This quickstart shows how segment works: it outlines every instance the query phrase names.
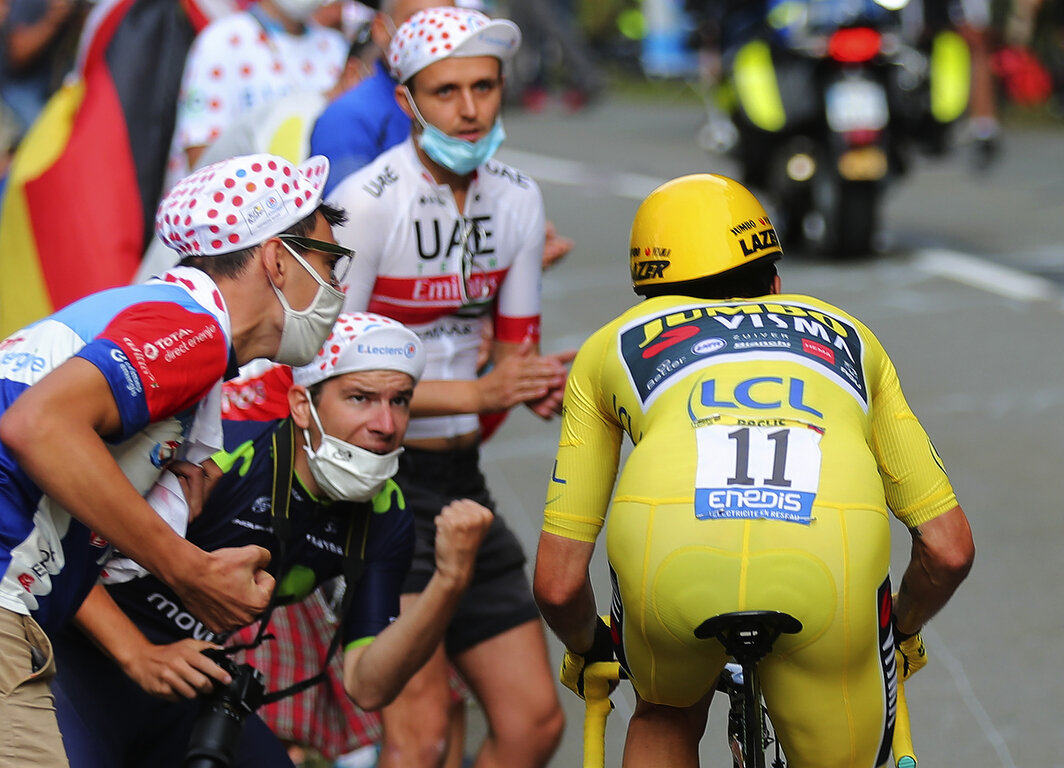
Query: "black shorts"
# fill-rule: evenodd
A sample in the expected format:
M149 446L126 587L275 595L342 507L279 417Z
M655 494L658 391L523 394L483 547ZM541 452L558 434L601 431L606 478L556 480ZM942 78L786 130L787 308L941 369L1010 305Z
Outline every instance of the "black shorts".
M472 583L462 597L446 633L445 646L448 654L453 655L539 616L524 569L525 558L521 545L500 516L496 515L478 552ZM403 492L407 508L414 514L416 542L411 569L403 585L403 593L419 593L425 589L435 569L435 517L447 503L460 498L472 499L495 512L495 504L489 493L479 466L478 448L448 452L426 451L407 447L401 456L396 480Z

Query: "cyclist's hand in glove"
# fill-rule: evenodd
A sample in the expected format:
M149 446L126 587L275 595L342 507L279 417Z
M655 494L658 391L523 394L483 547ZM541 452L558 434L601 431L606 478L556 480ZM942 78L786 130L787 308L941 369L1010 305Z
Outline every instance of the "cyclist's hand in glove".
M927 661L926 649L921 634L917 633L904 639L895 638L896 646L896 661L898 668L899 680L903 682L907 680L926 665Z
M905 634L898 629L897 618L892 609L892 627L899 681L904 682L927 664L926 648L919 630L911 634ZM892 607L898 603L898 594L894 593L892 597Z
M563 659L560 671L560 681L583 700L584 696L584 671L587 666L596 662L611 661L614 655L613 645L610 628L604 617L599 617L596 623L594 640L591 648L584 654L579 654L567 649Z

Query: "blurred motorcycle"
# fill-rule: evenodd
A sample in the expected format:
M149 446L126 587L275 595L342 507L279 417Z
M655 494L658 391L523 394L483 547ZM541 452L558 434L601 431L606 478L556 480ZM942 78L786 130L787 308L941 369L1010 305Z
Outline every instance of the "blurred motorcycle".
M736 136L732 150L741 165L745 183L765 192L776 210L776 224L786 245L837 257L855 257L871 252L885 189L908 169L914 152L942 153L949 144L949 130L967 109L971 60L966 42L954 31L943 30L911 43L903 32L901 10L909 0L785 0L765 3L740 3L739 26L745 25L744 41L725 51L717 102L729 117Z

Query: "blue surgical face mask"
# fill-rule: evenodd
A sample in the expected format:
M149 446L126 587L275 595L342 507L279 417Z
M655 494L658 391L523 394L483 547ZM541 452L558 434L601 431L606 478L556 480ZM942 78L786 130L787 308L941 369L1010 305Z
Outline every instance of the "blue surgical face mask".
M433 161L459 175L465 175L470 173L493 156L506 137L501 118L497 118L491 130L477 141L471 142L447 135L441 130L425 121L417 107L408 89L407 95L416 117L423 129L417 140L419 146Z

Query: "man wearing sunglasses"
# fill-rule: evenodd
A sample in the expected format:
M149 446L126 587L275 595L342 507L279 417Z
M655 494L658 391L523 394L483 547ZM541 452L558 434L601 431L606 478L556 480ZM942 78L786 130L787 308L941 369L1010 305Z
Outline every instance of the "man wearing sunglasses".
M504 136L501 123L502 65L520 45L517 26L467 9L435 8L413 14L397 31L388 50L388 63L397 79L396 98L411 120L411 137L340 183L330 197L352 213L351 223L337 232L338 242L359 252L347 279L346 309L375 311L404 321L426 344L429 363L412 401L412 419L396 479L414 513L417 541L413 566L403 588L402 611L417 610L432 571L432 517L453 498L468 497L494 508L479 463L479 414L501 412L523 402L544 419L557 412L564 384L567 355L540 356L538 347L544 211L540 189L525 173L491 159ZM490 726L475 765L533 768L546 764L558 744L564 720L553 682L543 629L524 570L525 556L515 536L497 514L478 556L476 574L451 623L444 644L382 716L385 734L380 765L438 766L447 750L447 659L455 665L483 706ZM494 327L491 371L478 377L478 346L485 325Z
M408 420L412 391L425 366L425 352L418 337L398 322L368 313L341 314L329 339L308 365L293 369L294 383L287 394L292 416L268 422L225 421L225 449L211 457L222 473L199 515L189 524L188 539L206 549L255 544L269 549L278 585L275 607L302 600L323 582L342 575L351 602L338 610L343 654L343 691L363 709L374 710L391 700L437 646L462 591L471 578L477 548L492 519L488 509L464 498L446 506L433 521L437 543L435 568L419 610L395 618L413 546L413 520L404 510L403 494L392 480ZM57 636L59 718L72 768L115 766L157 768L184 766L193 723L205 703L194 699L229 681L226 671L201 652L223 641L206 630L165 584L130 563L112 559L105 571L106 588L97 586L76 616L76 624ZM263 768L292 766L284 748L255 714L247 716L235 764ZM149 497L160 513L181 519L188 505L173 477L166 476ZM285 436L293 442L287 504L275 495L278 456L284 455ZM327 661L316 656L331 637L305 637L319 670ZM361 574L354 578L349 560L360 558ZM282 687L266 676L267 691Z
M94 584L112 544L168 584L212 632L245 625L266 606L274 580L265 570L270 554L258 545L205 552L181 537L157 515L143 498L167 465L180 459L195 503L205 478L196 465L221 447L221 378L239 365L259 356L299 365L311 361L341 310L343 295L329 271L345 254L336 252L331 226L344 220L341 212L320 202L329 162L318 156L297 167L272 155L255 155L212 165L181 181L160 204L156 221L160 236L183 257L179 265L149 282L91 295L0 341L0 722L4 722L0 751L11 765L53 767L67 765L48 687L55 670L49 636L69 619ZM299 249L278 235L310 238L334 253Z

